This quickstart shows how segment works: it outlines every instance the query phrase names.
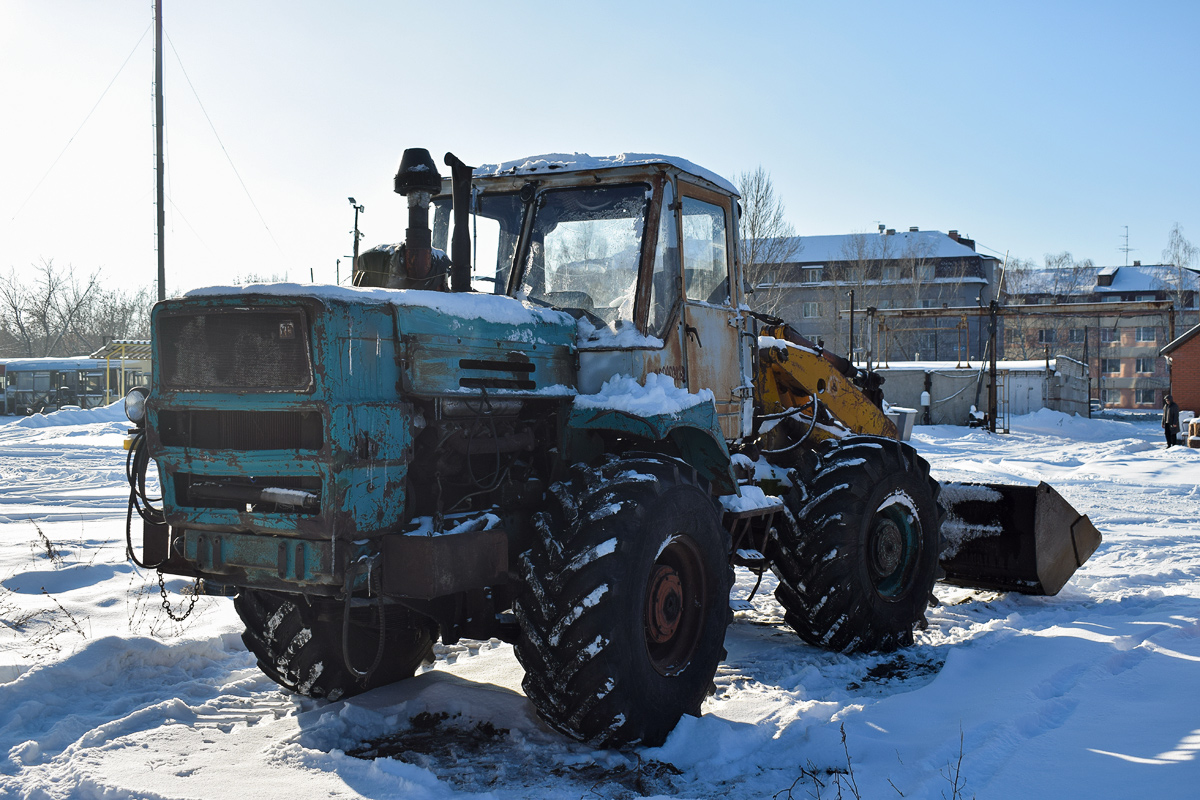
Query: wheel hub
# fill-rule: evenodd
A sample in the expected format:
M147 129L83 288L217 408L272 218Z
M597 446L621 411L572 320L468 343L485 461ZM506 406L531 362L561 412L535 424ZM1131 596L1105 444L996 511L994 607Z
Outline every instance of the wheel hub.
M669 565L658 565L651 578L650 593L650 601L647 605L647 629L650 640L658 645L668 641L676 634L682 614L683 590L679 573Z
M904 544L903 535L898 526L890 519L882 519L876 528L872 556L877 574L885 576L895 572L901 561Z

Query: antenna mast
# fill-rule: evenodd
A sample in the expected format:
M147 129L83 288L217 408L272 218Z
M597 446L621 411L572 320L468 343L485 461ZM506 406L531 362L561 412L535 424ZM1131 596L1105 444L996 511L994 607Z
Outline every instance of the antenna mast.
M164 190L163 126L163 107L162 30L161 0L155 0L154 6L155 14L155 77L156 187L157 229L157 292L159 301L166 299L165 282L165 258L164 249L165 227Z
M1125 266L1129 267L1129 261L1128 254L1134 249L1129 247L1129 226L1124 226L1125 231L1124 238L1124 245L1117 249L1125 254Z

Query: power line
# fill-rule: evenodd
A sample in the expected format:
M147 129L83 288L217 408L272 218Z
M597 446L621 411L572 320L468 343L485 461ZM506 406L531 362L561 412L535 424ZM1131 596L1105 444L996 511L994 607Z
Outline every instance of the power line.
M275 238L229 154L188 75L180 57L169 35L163 32L175 56L186 81L202 111L229 164L265 229L281 255L284 255L283 250Z
M48 169L10 219L10 223L15 220L49 175L73 142L75 138L91 117L134 54L149 31L151 26L149 24L143 33L93 106Z

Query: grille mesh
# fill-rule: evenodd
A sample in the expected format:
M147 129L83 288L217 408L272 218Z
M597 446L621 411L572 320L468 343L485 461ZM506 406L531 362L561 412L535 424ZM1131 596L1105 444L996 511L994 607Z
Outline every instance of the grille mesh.
M158 323L162 384L168 389L223 389L302 390L311 387L312 375L305 314L299 309L264 310L230 309L204 313L163 316Z

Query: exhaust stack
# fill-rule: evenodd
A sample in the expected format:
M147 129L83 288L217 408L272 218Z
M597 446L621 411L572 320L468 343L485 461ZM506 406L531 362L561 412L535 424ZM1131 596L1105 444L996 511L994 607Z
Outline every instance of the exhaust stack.
M451 246L451 283L453 292L470 291L471 257L471 240L469 230L469 209L473 168L465 164L451 153L447 152L444 158L445 164L451 168L454 225Z

